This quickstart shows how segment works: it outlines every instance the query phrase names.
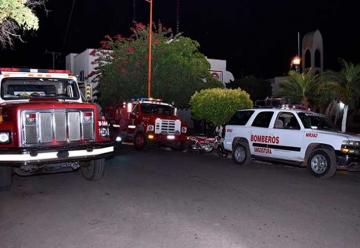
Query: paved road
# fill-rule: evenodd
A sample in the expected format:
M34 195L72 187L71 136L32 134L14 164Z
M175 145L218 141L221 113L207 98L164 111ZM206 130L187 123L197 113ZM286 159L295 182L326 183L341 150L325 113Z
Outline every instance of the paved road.
M360 174L339 174L329 180L318 180L309 175L305 169L290 167L255 163L251 165L240 167L227 160L220 159L215 156L192 154L162 150L152 150L139 153L129 149L124 149L120 156L108 161L106 175L103 180L96 182L84 181L78 173L72 173L27 177L15 177L14 187L10 192L0 192L0 248L12 247L41 248L66 247L172 248L204 247L210 248L287 247L360 247Z

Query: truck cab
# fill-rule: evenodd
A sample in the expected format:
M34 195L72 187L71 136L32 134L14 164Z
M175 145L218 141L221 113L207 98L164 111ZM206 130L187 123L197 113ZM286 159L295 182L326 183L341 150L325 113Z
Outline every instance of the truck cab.
M164 102L159 99L147 98L143 98L139 99L136 99L116 105L105 108L105 114L111 125L111 136L115 139L121 136L121 140L133 142L136 149L139 150L143 149L147 143L154 143L166 145L179 149L183 147L187 140L187 127L176 115L176 108L172 105Z
M0 188L10 188L13 171L19 175L30 175L38 173L80 169L83 176L88 180L100 179L104 172L105 158L112 155L114 147L109 137L109 127L107 121L100 115L97 105L89 103L84 103L75 77L70 75L70 71L60 70L49 70L6 68L0 68Z

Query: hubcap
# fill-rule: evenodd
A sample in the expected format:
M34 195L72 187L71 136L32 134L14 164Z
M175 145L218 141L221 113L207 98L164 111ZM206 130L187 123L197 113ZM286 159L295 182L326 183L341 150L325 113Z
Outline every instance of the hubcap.
M316 154L311 160L311 167L313 172L317 174L322 174L327 170L328 166L328 162L325 156L320 154Z
M238 146L235 151L234 154L236 161L241 162L243 162L245 160L246 156L245 150L244 147L240 146Z

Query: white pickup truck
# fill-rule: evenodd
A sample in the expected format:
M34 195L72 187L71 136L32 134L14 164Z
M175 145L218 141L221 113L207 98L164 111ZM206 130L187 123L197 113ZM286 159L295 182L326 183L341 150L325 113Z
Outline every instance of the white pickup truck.
M261 108L257 109L250 109L237 111L226 126L224 144L225 149L231 151L233 160L238 164L248 164L251 158L268 161L285 162L295 163L307 167L314 176L324 178L328 178L332 176L336 173L337 168L348 168L359 165L360 151L360 136L347 134L339 132L325 116L320 114L308 111L293 109L278 109Z

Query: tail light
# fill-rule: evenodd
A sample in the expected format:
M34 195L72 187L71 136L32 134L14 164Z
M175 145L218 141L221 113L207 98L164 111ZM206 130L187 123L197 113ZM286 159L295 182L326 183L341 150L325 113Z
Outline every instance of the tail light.
M37 114L35 113L27 113L25 117L25 123L27 126L34 125L36 124L37 116Z

